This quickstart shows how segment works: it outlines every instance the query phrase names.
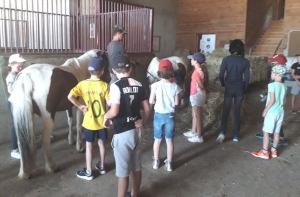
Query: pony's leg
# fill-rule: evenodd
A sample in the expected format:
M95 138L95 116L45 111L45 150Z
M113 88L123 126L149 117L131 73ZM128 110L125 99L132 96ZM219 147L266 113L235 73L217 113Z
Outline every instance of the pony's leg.
M21 153L20 164L20 168L19 173L18 175L19 179L29 179L31 173L30 172L29 166L24 165L24 164L23 160L27 158L24 158Z
M83 145L83 140L82 127L81 123L82 125L82 116L83 116L81 111L78 107L76 110L76 119L77 119L76 121L77 135L76 150L79 152L83 152L85 151L85 147Z
M73 117L72 108L67 110L66 110L68 121L69 131L68 138L68 142L70 145L75 143L75 139L73 133L72 127L73 121Z
M54 127L54 123L53 119L49 116L48 117L44 116L43 119L44 126L44 130L42 136L42 146L44 154L45 160L45 171L48 173L52 173L57 171L58 170L52 156L52 153L50 147L50 136L52 132Z

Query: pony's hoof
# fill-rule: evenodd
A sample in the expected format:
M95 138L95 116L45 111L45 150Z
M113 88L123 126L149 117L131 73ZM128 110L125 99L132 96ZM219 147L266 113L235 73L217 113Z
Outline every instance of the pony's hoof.
M55 173L59 171L59 168L58 167L54 167L52 168L48 167L47 169L47 166L45 170L47 174L48 173Z
M77 150L79 153L85 153L85 148L79 148L81 149Z
M23 173L19 173L18 176L18 178L22 180L27 179L31 178L30 177L30 175Z
M68 140L69 145L73 145L77 142L76 141L75 139L70 139L72 140L68 139Z

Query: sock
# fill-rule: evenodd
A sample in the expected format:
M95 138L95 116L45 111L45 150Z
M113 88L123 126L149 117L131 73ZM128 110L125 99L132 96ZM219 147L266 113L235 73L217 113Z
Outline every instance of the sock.
M271 148L271 152L277 151L276 150L276 148L272 147Z
M267 154L268 152L268 150L262 149L264 154Z

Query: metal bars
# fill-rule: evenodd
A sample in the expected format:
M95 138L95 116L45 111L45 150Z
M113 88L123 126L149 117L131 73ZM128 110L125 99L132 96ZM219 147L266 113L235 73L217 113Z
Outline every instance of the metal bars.
M152 52L153 18L153 9L136 5L106 0L12 0L8 1L4 0L0 0L0 54L25 53L29 54L60 53L81 53L93 48L106 49L108 44L112 40L113 26L116 24L123 25L128 33L125 37L124 41L125 47L128 53L137 53Z

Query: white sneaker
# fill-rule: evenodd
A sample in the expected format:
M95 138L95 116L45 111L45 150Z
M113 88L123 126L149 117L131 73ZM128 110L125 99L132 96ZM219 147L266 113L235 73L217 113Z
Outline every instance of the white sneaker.
M216 140L217 142L222 143L225 138L224 134L220 133Z
M202 135L201 137L195 136L187 139L191 142L203 143L204 141Z
M267 96L265 96L259 101L261 102L265 102L267 98Z
M21 157L18 149L14 149L16 150L12 150L11 153L11 157L18 159L22 158Z
M160 162L160 160L158 159L154 159L153 157L153 169L158 169Z
M167 171L171 172L172 170L172 162L168 161L167 162L167 158L164 162L167 169Z
M191 137L197 136L196 135L196 133L194 133L190 130L188 131L183 133L183 135L190 138Z

